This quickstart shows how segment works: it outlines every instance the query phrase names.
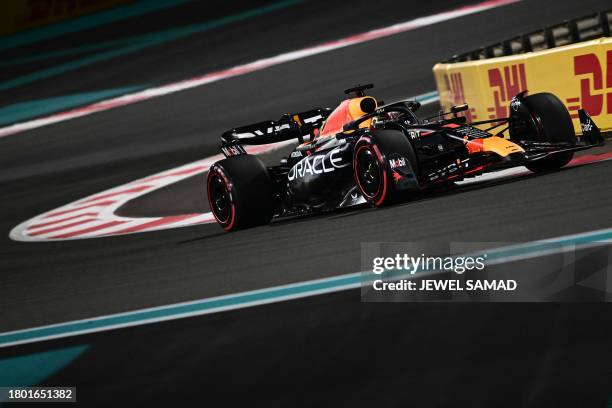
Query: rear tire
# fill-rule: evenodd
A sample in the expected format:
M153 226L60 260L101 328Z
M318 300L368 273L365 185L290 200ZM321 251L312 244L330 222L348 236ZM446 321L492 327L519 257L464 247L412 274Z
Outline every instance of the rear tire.
M576 138L571 118L568 111L560 100L554 94L548 93L538 93L525 97L525 103L531 113L531 117L528 121L531 125L531 129L530 134L535 136L529 137L529 140L541 142L560 143L567 143L573 147L576 143ZM573 152L561 152L526 164L527 168L536 173L555 170L559 169L569 163L573 157Z
M210 168L207 179L207 192L210 208L217 222L227 231L232 231L260 225L268 224L274 215L274 206L272 182L266 168L258 158L250 155L241 155L222 160L217 162Z
M369 134L362 136L357 142L354 149L353 167L355 184L362 195L370 204L379 207L396 202L406 197L407 193L418 190L418 183L416 177L417 162L415 154L410 143L402 132L398 130L377 130Z

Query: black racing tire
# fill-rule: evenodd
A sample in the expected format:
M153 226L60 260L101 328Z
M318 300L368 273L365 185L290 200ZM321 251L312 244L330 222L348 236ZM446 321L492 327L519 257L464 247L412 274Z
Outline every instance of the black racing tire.
M268 224L272 219L274 212L273 185L267 170L261 160L254 156L248 155L241 155L228 158L217 162L210 168L207 178L207 194L210 208L217 222L227 231L231 231Z
M417 159L411 144L401 130L376 130L361 137L354 146L353 167L355 184L366 201L373 205L378 207L390 204L406 199L411 191L418 190L417 174ZM390 162L394 157L404 158L407 164L402 168L412 174L412 184L407 188L400 188L395 177L398 173L391 168Z
M559 98L550 93L538 93L526 97L525 102L533 116L533 120L535 141L555 143L568 143L573 146L576 144L576 138L571 118L567 110ZM561 152L526 164L527 169L537 173L557 170L569 163L573 157L573 152Z

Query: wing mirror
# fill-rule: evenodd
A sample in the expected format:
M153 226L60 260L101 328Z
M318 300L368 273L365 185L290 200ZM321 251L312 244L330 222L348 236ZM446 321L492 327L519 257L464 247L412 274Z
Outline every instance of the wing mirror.
M452 106L450 109L450 112L454 115L452 116L457 117L457 114L460 112L466 111L470 108L469 107L467 103L464 103L464 104Z

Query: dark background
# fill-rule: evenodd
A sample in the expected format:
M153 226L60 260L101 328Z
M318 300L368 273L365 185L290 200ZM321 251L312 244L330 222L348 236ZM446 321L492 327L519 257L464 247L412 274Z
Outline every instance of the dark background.
M431 66L447 56L607 7L607 1L543 1L522 2L288 63L243 76L0 139L0 231L0 331L8 331L358 271L360 242L418 240L523 242L609 227L611 194L608 162L438 195L386 209L362 209L276 223L236 234L224 234L216 224L103 239L49 243L12 242L7 234L17 224L40 213L122 183L217 153L218 135L227 128L317 106L332 106L342 98L342 90L356 83L375 82L375 95L390 100L435 90ZM243 401L275 405L472 406L607 406L612 388L610 310L609 304L362 304L356 290L295 301L0 350L1 358L84 344L92 346L73 363L44 381L44 385L77 385L80 403L97 406L231 404ZM36 99L121 86L162 84L464 5L471 2L308 2L0 93L0 107ZM1 53L3 59L182 26L240 12L247 3L198 2ZM64 61L53 60L0 71L0 78L8 79ZM193 194L203 194L197 180L184 186ZM250 8L265 2L248 2Z

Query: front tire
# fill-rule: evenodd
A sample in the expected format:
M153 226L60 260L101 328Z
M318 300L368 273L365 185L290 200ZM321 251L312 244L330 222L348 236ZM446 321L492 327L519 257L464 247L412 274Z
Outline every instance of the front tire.
M379 207L396 202L404 198L407 193L418 190L416 157L410 143L402 132L398 130L377 130L369 134L362 136L357 142L354 149L353 166L355 184L362 195L370 204Z
M567 110L561 101L554 94L548 93L538 93L526 97L524 101L530 113L530 117L524 119L528 123L529 133L529 138L519 138L523 140L527 139L531 141L554 143L566 143L570 146L576 145L576 138L571 118ZM549 156L526 164L527 169L537 173L556 170L564 166L572 160L573 156L573 152L561 152Z
M210 168L207 179L207 192L210 208L217 222L227 231L232 231L267 224L272 219L274 212L273 187L267 169L257 157L246 155L241 155L222 160L217 162Z

